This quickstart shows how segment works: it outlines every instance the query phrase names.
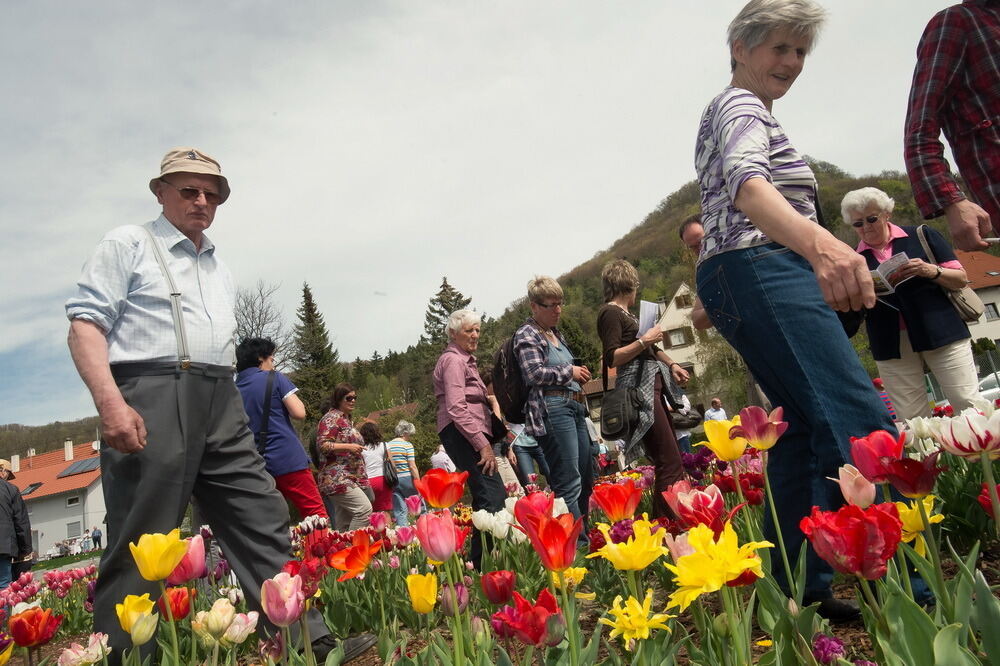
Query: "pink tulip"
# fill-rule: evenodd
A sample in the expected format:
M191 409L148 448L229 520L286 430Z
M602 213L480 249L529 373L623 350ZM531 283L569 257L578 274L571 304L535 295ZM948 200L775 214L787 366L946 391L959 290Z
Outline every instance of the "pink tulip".
M740 411L740 424L732 429L731 436L740 436L745 438L751 446L759 450L767 450L773 447L779 438L787 429L789 424L782 420L783 408L779 406L769 414L759 406L749 406Z
M199 534L188 539L187 550L181 561L166 580L166 586L180 586L190 581L207 575L206 560L204 542L203 537Z
M417 536L421 546L430 559L439 562L443 562L449 559L456 550L456 528L450 512L441 513L425 513L418 518L416 530Z
M388 525L388 516L383 512L373 512L369 518L371 527L380 532L385 530Z
M391 555L388 561L389 567L393 569L398 569L400 566L400 559L398 555Z
M20 575L17 582L23 586L33 581L33 574L30 572L25 572Z
M293 576L285 572L280 572L274 577L263 582L261 590L261 604L265 613L270 621L276 626L287 627L297 621L304 611L304 595L302 587L303 580L298 576Z
M421 514L423 507L422 497L418 493L405 498L405 502L409 515L415 516Z
M413 542L417 535L416 528L411 526L401 526L396 529L396 540L400 546L407 546Z
M874 503L876 491L875 485L870 481L853 465L845 464L838 469L838 479L829 479L838 483L844 498L848 503L865 509Z

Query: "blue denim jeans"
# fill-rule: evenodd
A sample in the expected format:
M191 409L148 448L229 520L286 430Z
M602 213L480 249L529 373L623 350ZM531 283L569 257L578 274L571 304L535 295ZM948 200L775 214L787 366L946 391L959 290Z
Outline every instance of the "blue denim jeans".
M12 559L10 556L0 555L0 590L5 589L10 586L12 579Z
M571 513L576 517L587 516L593 483L592 465L590 451L590 439L585 420L586 411L583 405L567 397L557 396L544 397L547 413L544 419L546 434L536 438L544 454L549 470L547 480L555 495L564 499Z
M408 525L408 510L405 503L405 499L417 493L411 474L406 475L399 475L398 479L399 481L392 494L393 516L397 526L403 526Z
M535 473L535 464L537 461L538 467L538 473L545 477L548 482L550 472L544 454L540 446L535 446L523 447L516 444L513 447L517 461L517 465L514 470L522 486L526 486L530 481L529 479L530 475Z
M768 472L779 516L779 524L791 562L795 562L804 537L798 526L814 505L833 511L844 503L838 486L826 477L837 477L838 467L850 461L850 437L861 437L881 428L895 434L895 427L859 360L834 311L824 301L813 271L803 257L773 242L763 246L720 253L704 261L697 270L697 291L715 328L738 351L774 406L782 406L790 427L768 455ZM811 600L829 596L833 570L810 549L807 556L806 593ZM775 542L775 527L766 511L765 536ZM786 586L782 566L775 566L772 571L780 585Z

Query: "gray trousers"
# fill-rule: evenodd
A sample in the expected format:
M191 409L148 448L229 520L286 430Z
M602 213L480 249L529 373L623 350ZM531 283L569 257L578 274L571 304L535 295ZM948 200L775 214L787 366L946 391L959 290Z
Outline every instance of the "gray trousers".
M109 634L116 664L120 658L119 649L131 647L131 638L121 629L114 607L127 595L149 593L154 600L160 596L159 583L146 581L140 575L127 545L146 533L166 533L179 526L192 496L211 527L241 585L250 609L260 612L260 622L266 634L274 631L260 607L261 582L277 574L291 556L288 532L289 512L255 447L239 393L230 372L215 372L216 376L186 372L126 377L116 370L116 381L126 401L143 417L148 434L146 447L140 452L126 455L102 443L101 456L102 480L107 512L107 547L102 558L95 592L94 629ZM329 633L319 613L313 610L309 616L310 634L313 640ZM150 640L145 649L152 651L156 643Z

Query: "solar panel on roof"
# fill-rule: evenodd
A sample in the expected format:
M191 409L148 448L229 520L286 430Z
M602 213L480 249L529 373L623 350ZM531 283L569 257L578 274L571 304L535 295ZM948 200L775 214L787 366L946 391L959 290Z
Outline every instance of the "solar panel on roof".
M75 461L57 475L57 478L61 478L95 470L99 467L100 461L99 457L94 457Z

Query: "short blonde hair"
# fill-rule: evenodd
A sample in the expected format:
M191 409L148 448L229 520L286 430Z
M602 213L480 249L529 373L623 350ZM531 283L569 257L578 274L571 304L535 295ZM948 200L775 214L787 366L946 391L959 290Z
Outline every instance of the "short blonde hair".
M541 305L545 304L542 302L547 299L563 299L563 290L556 280L547 276L536 276L527 283L527 296L529 301Z
M607 263L602 269L601 278L605 301L609 301L620 295L630 293L638 289L639 283L639 276L635 267L625 259L618 259Z

